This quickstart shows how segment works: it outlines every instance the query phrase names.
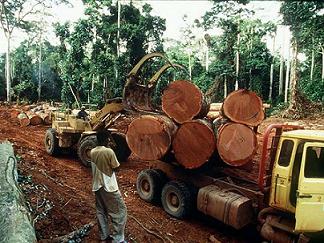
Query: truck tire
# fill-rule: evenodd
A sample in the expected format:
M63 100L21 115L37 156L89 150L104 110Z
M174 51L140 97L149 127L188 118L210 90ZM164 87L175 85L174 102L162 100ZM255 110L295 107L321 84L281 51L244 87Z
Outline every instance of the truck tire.
M49 128L46 132L44 140L45 149L47 153L54 156L55 155L59 154L60 149L58 143L58 139L56 136L56 130L53 128Z
M145 169L147 170L142 170L138 175L136 183L137 191L141 199L142 199L147 202L154 203L159 203L161 196L162 189L167 180L166 176L165 175L162 171L155 169Z
M82 138L78 145L78 149L77 150L78 156L82 163L87 167L91 167L91 162L90 153L91 149L92 149L97 146L97 139L95 135L91 135L84 138Z
M113 132L112 134L111 132L111 138L114 140L109 142L110 147L113 149L119 162L123 162L127 161L128 157L130 156L131 152L130 148L129 148L126 140L126 136L124 134L120 133Z
M161 198L163 208L167 213L176 218L181 219L186 217L193 211L195 203L194 197L191 189L188 185L183 182L179 181L169 181L163 188Z

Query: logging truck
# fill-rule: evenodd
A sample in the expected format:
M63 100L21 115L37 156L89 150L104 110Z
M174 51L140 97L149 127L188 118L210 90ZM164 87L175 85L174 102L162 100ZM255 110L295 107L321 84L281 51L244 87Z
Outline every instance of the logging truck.
M260 234L263 238L272 242L308 242L310 238L315 239L323 239L324 221L324 131L304 130L301 126L272 124L268 127L263 136L262 149L258 160L251 162L250 166L241 167L222 165L218 162L212 161L197 169L186 169L177 162L165 162L160 160L150 161L149 168L142 171L138 174L136 185L140 198L151 203L160 201L165 211L172 216L179 218L187 217L195 210L212 217L236 229L241 229L250 224L256 224L260 226ZM257 168L257 174L252 174L252 167Z
M88 167L91 165L90 156L91 149L95 147L97 143L96 138L96 131L100 128L104 128L110 131L109 146L115 150L117 158L121 161L125 161L131 153L126 142L125 135L112 127L120 117L126 114L131 114L135 112L155 111L151 101L151 96L159 79L166 70L172 68L185 69L180 65L171 63L162 53L151 53L144 56L133 68L128 74L125 86L123 92L123 97L111 99L107 104L92 117L88 120L80 119L75 115L68 112L62 113L56 112L52 113L52 127L46 131L44 142L45 149L49 155L57 155L63 150L69 148L76 147L79 158L84 165ZM140 71L144 64L156 56L167 61L147 82L143 82L140 77Z

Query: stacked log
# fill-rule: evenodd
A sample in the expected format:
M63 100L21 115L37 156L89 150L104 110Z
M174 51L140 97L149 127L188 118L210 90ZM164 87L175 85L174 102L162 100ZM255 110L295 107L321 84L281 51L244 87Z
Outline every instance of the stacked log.
M138 118L132 121L129 126L126 136L126 140L129 147L134 154L138 157L143 160L157 160L163 157L169 150L171 145L172 139L176 130L176 127L172 120L165 116L159 115L143 115Z
M169 84L162 94L162 110L165 115L157 114L144 115L132 121L128 128L126 137L128 145L133 153L142 160L155 160L163 158L174 158L178 164L187 169L193 169L198 168L208 162L214 153L217 151L223 161L232 167L239 167L244 165L251 161L257 150L257 138L253 129L261 123L264 118L263 106L260 98L253 92L246 90L240 90L232 92L223 102L214 104L210 107L210 111L217 112L216 116L218 119L214 126L206 119L198 119L205 118L207 113L203 95L197 86L185 80L178 80ZM210 119L211 115L206 117ZM174 156L167 156L171 154Z
M264 120L264 116L262 100L253 92L245 89L241 89L233 92L228 95L224 101L222 107L222 111L223 115L232 121L250 126L257 126Z
M256 152L257 146L257 139L256 135L251 128L243 124L235 123L228 123L220 127L218 131L217 144L217 149L220 156L224 162L232 166L241 166L249 162L252 158Z
M30 123L30 121L27 115L23 112L19 113L17 117L19 120L20 125L21 127L25 127L29 125Z
M21 126L36 125L44 124L46 125L50 125L51 123L51 109L53 109L54 108L46 104L41 104L43 105L26 105L22 107L21 108L21 109L16 108L11 111L11 118L18 118L19 122Z
M190 82L185 80L178 80L171 83L164 91L162 97L162 109L164 112L166 114L176 122L180 124L191 120L196 117L204 117L208 111L208 107L204 100L203 94L197 86Z
M264 120L264 114L262 100L252 91L242 89L233 92L227 96L222 105L221 111L223 116L230 121L222 125L217 130L217 151L224 162L232 166L242 166L250 162L257 150L257 138L253 128L258 126Z
M173 141L172 145L176 160L180 164L184 167L188 169L198 168L208 161L212 154L214 153L216 141L212 127L212 125L205 120L191 120L193 121L188 121L182 124L178 130Z

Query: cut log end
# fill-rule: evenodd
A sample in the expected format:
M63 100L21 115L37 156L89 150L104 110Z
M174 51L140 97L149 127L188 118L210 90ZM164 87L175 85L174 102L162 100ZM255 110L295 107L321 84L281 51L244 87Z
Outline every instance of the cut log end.
M259 96L255 93L251 91L242 89L233 92L227 96L223 103L222 110L223 114L232 121L235 122L240 123L251 126L258 126L264 119L264 113L263 108L262 101Z
M168 118L163 116L144 115L132 121L128 128L126 136L127 143L132 152L138 157L143 160L156 160L162 158L168 151L170 147L171 143L171 139L174 133L176 128L172 121Z
M216 143L214 133L210 124L205 121L201 120L192 120L194 121L187 122L181 125L176 134L172 145L176 159L182 166L188 169L198 168L208 161L215 149Z
M30 124L30 120L25 113L21 112L23 113L18 114L17 119L18 117L19 122L21 127L26 127Z
M218 152L223 161L228 164L232 166L241 166L247 163L252 159L256 152L257 146L257 138L255 134L252 129L247 126L242 124L232 123L228 123L220 128L218 133L217 142L217 146Z
M194 118L200 113L204 106L203 97L202 93L197 86L190 82L185 80L178 80L169 84L169 85L164 91L162 97L162 109L166 114L177 122L181 124Z

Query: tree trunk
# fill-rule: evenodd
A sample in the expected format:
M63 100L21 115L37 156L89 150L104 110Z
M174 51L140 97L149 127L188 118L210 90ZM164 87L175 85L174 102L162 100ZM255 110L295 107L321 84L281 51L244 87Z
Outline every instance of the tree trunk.
M254 92L244 89L240 89L229 94L223 103L222 110L223 115L232 121L244 124L251 126L258 126L264 119L264 114L262 100Z
M284 102L287 103L288 101L288 94L289 84L289 80L290 64L290 45L289 43L289 48L287 60L286 71L285 89L285 95Z
M194 120L183 123L178 130L174 138L172 145L176 160L180 164L185 168L190 169L197 168L201 166L206 162L207 162L215 150L216 146L216 141L213 130L211 124L204 120Z
M324 47L322 47L322 82L324 82Z
M298 60L297 57L298 54L297 49L297 43L295 40L293 43L293 55L291 67L291 94L289 110L290 109L294 110L297 109L298 102L297 99L297 78L298 80L297 71Z
M312 49L311 58L311 63L310 78L311 82L313 79L314 68L315 62L315 53L314 49Z
M25 113L21 112L23 113L21 113L16 117L19 119L20 125L21 127L25 127L29 125L30 123L30 121L28 117Z
M227 96L227 92L228 94L227 89L227 78L225 74L224 76L224 100Z
M168 116L176 121L176 122L181 124L187 121L191 120L195 117L199 116L203 117L208 113L207 105L204 101L203 95L199 88L191 82L183 80L178 80L169 84L168 87L164 91L162 97L162 109Z
M236 123L228 123L218 128L217 145L217 149L220 156L224 162L232 166L241 166L249 162L252 158L256 152L257 148L257 139L256 135L251 128L245 125Z
M273 80L274 70L275 56L274 58L275 47L276 33L273 38L273 44L272 49L273 57L272 62L270 68L270 82L269 93L269 97L268 97L270 101L272 100L273 92Z
M7 39L6 62L6 78L7 96L7 101L10 102L11 102L11 87L10 66L10 46L11 36L8 32L6 37Z
M143 115L138 118L132 121L129 126L127 131L126 138L128 145L132 152L138 157L143 160L156 160L160 159L168 152L171 145L173 135L175 134L177 128L176 127L172 120L167 117L160 115Z
M236 75L235 86L235 90L238 90L239 86L238 82L239 70L239 53L240 37L240 33L238 33L237 36L237 44L236 59Z
M279 96L282 95L283 91L282 93L283 89L283 85L284 71L284 60L283 56L281 56L280 63L280 69L279 84Z

